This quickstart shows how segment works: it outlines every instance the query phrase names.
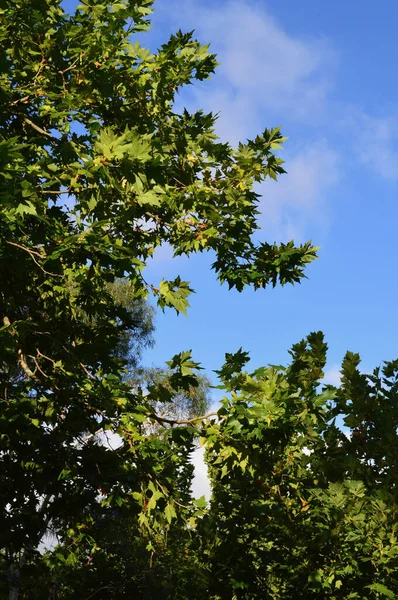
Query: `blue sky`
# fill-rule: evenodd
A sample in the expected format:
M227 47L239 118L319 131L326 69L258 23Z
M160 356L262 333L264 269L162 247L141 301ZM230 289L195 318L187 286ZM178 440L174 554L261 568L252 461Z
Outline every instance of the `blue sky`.
M386 360L398 357L398 326L395 316L398 292L395 239L398 210L398 79L394 77L398 47L396 33L398 2L386 0L376 5L368 0L321 2L313 0L253 0L249 1L157 0L151 32L140 36L140 42L154 50L179 28L186 32L195 28L197 37L217 54L221 64L211 80L191 87L178 97L178 106L221 113L217 130L220 136L234 143L279 124L288 138L283 155L288 173L277 184L270 182L261 188L261 237L266 241L310 240L321 247L319 259L307 270L308 279L293 287L236 293L220 286L210 269L211 257L204 255L174 259L167 248L160 249L145 275L153 283L179 275L190 281L195 290L188 317L174 315L171 310L156 315L156 346L145 354L146 364L161 365L175 353L189 348L210 374L222 365L224 354L242 347L251 352L251 367L289 362L288 349L312 330L324 330L329 347L329 359L325 381L338 384L339 365L347 349L361 353L365 372ZM193 455L196 472L193 488L196 496L210 493L201 449ZM65 8L73 10L76 0L64 0ZM214 390L214 403L220 397Z
M337 382L338 368L347 349L361 353L364 370L370 370L384 359L398 358L398 325L393 317L398 293L395 244L398 180L398 83L394 75L398 44L396 36L398 5L394 0L385 0L376 7L370 0L343 2L253 0L249 1L157 0L151 32L140 36L140 42L154 50L179 28L185 31L195 29L199 41L210 43L221 64L212 79L189 88L178 97L178 106L220 112L217 130L221 137L234 143L260 133L264 127L282 126L283 134L289 136L283 155L288 173L277 184L270 182L261 187L261 238L268 241L310 240L321 247L319 259L307 270L308 279L298 286L257 291L246 290L240 294L220 286L211 270L211 255L173 259L167 248L160 249L145 275L153 283L180 275L191 282L195 290L188 317L174 315L171 310L156 315L156 346L145 354L145 363L159 365L181 350L192 348L194 357L210 372L220 367L226 353L242 347L251 353L253 367L269 363L287 363L289 347L313 330L324 330L329 347L328 381ZM76 0L65 0L65 8L73 10Z
M265 127L282 126L283 134L289 136L283 155L288 173L275 185L273 181L261 187L261 237L267 241L310 240L321 247L319 259L307 271L308 279L293 287L235 293L219 285L210 269L211 256L173 259L166 248L159 251L146 274L153 283L179 274L195 288L188 317L157 313L156 347L144 356L147 363L160 364L182 349L192 348L194 356L210 371L219 368L226 353L242 347L251 353L253 367L269 363L287 363L289 347L312 330L324 330L329 347L328 380L335 383L340 363L347 349L361 353L364 371L398 355L398 325L394 317L398 291L395 242L398 181L398 100L397 79L393 76L398 47L394 30L398 19L398 4L388 0L376 7L369 1L321 3L310 0L295 2L221 0L217 3L161 0L156 3L152 31L140 40L154 50L175 30L196 30L196 37L217 53L221 64L213 79L190 88L179 97L178 106L220 112L218 135L233 142L255 135Z

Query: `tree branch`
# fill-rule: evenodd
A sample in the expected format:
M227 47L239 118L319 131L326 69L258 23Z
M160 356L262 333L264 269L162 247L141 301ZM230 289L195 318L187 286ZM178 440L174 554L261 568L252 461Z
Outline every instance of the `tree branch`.
M77 64L80 58L80 54L76 59L70 66L63 70L59 70L58 73L63 74L73 69Z
M29 248L10 241L7 241L6 243L28 252L32 259L35 263L43 272L44 273L51 276L63 278L63 275L50 272L44 269L44 267L35 259L35 255L43 259L44 257L43 255Z
M28 95L11 102L10 106L14 106L18 104L19 103L27 103L30 97L30 95Z
M188 187L185 185L187 184L185 184L179 180L175 177L173 175L173 178L178 184L184 188Z
M75 359L84 371L89 378L96 381L96 377L91 374L86 367L73 352L66 347L49 333L50 332L41 332L37 331L36 333L40 335L44 335L48 336L51 340L58 344L64 351Z
M197 421L202 421L207 419L213 416L217 416L219 414L216 412L210 412L210 413L190 419L184 420L174 419L170 419L162 417L153 413L149 413L146 415L150 418L152 418L160 423L164 422L172 425L176 424L180 425L189 424L193 423Z
M48 378L48 376L41 368L36 358L30 355L28 356L31 358L32 358L36 366L35 373L37 369L45 378Z
M109 584L105 586L103 586L99 588L92 594L85 599L85 600L89 600L95 596L99 592L103 590L108 590L112 589L113 586L114 588L113 584Z
M21 349L18 349L18 355L19 359L18 361L21 367L27 376L32 379L36 380L38 379L35 373L30 369L28 365Z
M53 136L53 135L41 128L30 120L31 119L26 118L25 117L24 122L29 125L38 132L45 136L55 140L58 139Z
M14 246L23 250L24 250L30 254L34 254L40 258L43 258L43 255L36 251L32 250L32 249L22 245L10 241L6 241L7 244Z
M54 195L63 194L70 194L72 193L69 189L67 190L41 190L41 193L44 194Z

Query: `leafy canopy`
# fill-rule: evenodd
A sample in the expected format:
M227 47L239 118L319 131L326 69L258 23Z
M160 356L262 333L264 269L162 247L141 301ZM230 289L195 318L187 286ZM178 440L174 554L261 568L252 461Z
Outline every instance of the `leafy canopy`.
M200 432L206 449L212 493L209 511L200 524L201 557L208 573L208 597L219 600L268 598L273 599L310 598L351 599L397 598L398 592L398 504L396 475L398 463L398 361L391 361L367 376L359 371L359 355L348 352L343 362L341 387L322 386L327 347L322 334L318 331L292 347L291 364L286 367L261 368L252 373L242 370L248 357L241 352L227 357L227 362L219 373L227 394L218 413L218 419Z
M143 47L134 36L148 29L151 0L83 1L70 16L58 0L5 0L0 7L0 244L1 275L0 308L0 547L9 566L10 594L18 594L20 568L32 559L40 541L49 528L69 540L66 561L72 564L90 526L110 507L121 507L144 528L159 532L173 521L197 514L188 501L191 472L186 463L193 446L193 427L181 433L169 428L163 436L149 434L143 424L148 418L157 423L152 408L164 400L164 384L153 385L149 395L128 385L120 342L136 327L131 304L152 294L161 308L172 307L178 312L187 311L190 285L178 277L174 281L147 282L143 273L148 260L160 245L168 242L176 255L210 250L214 258L213 266L220 280L241 291L248 284L256 288L299 281L306 265L316 257L312 245L254 243L253 236L257 229L258 201L253 184L283 173L282 161L275 153L284 141L278 129L271 129L235 149L216 139L214 114L174 112L174 98L184 85L207 79L216 67L215 57L189 33L176 32L155 54ZM167 402L194 383L194 377L187 374L188 356L175 357ZM113 452L98 441L98 431L119 433L123 446ZM121 278L128 278L130 302L120 302L111 287ZM91 556L96 551L95 536L88 536Z

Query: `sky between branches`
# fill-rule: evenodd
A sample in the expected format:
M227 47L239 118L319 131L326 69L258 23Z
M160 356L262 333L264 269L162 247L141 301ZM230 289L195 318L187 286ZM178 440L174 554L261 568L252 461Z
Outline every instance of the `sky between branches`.
M289 138L283 153L288 174L261 187L261 236L269 241L312 239L321 248L319 260L308 269L308 278L300 286L239 294L220 287L208 268L212 258L204 256L172 260L167 248L159 252L149 271L153 280L178 274L191 281L196 293L187 319L168 313L157 317L157 346L146 359L158 364L180 349L193 348L194 356L208 369L218 368L226 353L241 347L251 352L253 366L287 361L287 349L310 331L322 329L330 346L328 380L337 382L339 364L347 348L361 353L364 370L398 356L397 338L398 328L394 315L398 289L395 242L397 216L398 166L398 90L394 71L398 45L395 34L398 5L391 0L379 5L377 13L371 1L321 3L310 0L294 2L222 0L218 3L164 0L156 2L152 32L141 37L155 50L173 31L195 29L199 40L210 43L221 64L211 80L189 88L178 98L178 106L220 112L218 135L234 143L278 124Z
M278 181L262 185L260 237L269 241L309 240L321 246L320 257L307 271L309 279L299 286L239 294L220 287L209 268L212 256L173 259L168 248L160 249L148 270L147 278L156 284L163 277L171 279L178 274L190 281L197 293L192 296L188 318L174 316L171 311L157 315L156 346L144 357L148 365L160 365L181 350L192 348L194 356L210 373L221 366L225 352L234 352L240 347L251 352L253 368L268 363L287 363L289 347L313 330L324 330L330 348L326 382L338 383L340 362L347 349L361 353L364 370L372 369L384 359L398 358L398 323L394 317L398 294L396 248L398 173L398 82L394 75L398 44L395 28L398 17L398 4L393 0L386 0L377 7L369 0L322 2L313 0L221 1L157 0L151 33L140 36L140 42L154 50L180 27L184 31L195 29L200 42L210 43L221 64L211 80L190 87L179 96L177 106L220 113L217 130L222 139L233 143L254 136L265 128L281 125L283 134L289 136L283 155L288 173ZM199 490L207 484L203 464L199 459L198 482ZM77 6L75 0L64 1L67 11Z

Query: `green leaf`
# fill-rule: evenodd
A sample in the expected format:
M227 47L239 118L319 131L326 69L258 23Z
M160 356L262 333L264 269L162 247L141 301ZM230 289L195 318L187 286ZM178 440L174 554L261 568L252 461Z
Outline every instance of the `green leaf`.
M196 507L202 510L206 509L207 507L207 503L206 499L204 495L203 495L197 499L194 500L194 503Z
M37 210L34 204L30 201L25 201L25 203L19 203L15 211L16 213L21 215L22 217L24 214L28 214L36 216L38 215Z
M394 593L385 586L382 584L378 583L374 583L366 586L365 587L381 594L386 597L390 598L394 598L396 597Z
M149 136L140 136L133 134L130 137L131 141L128 146L127 153L128 158L132 160L137 160L144 163L149 161L151 158L151 144L149 140Z
M95 145L95 149L98 154L102 155L105 159L110 160L114 159L121 160L126 153L128 153L130 146L129 142L126 141L127 133L123 135L118 135L110 128L103 128L101 131Z
M164 494L157 488L155 486L152 481L149 484L148 488L152 493L152 494L148 502L147 507L148 512L149 512L155 508L159 499L164 497Z
M169 523L171 523L171 521L173 518L177 518L177 515L173 505L170 503L169 502L166 506L165 511L165 515L168 522Z
M159 295L158 304L162 309L166 306L173 307L177 313L181 312L186 315L189 304L187 297L195 291L189 287L189 282L183 281L178 276L175 280L171 281L162 280L159 286Z
M156 193L157 192L153 189L137 195L137 201L139 205L160 206L160 196Z
M145 513L141 512L138 518L139 524L149 530L150 530L149 522L147 517Z
M194 374L194 370L200 370L203 368L196 361L192 360L191 350L189 350L176 355L171 360L166 363L171 369L179 369L183 377L190 376Z

